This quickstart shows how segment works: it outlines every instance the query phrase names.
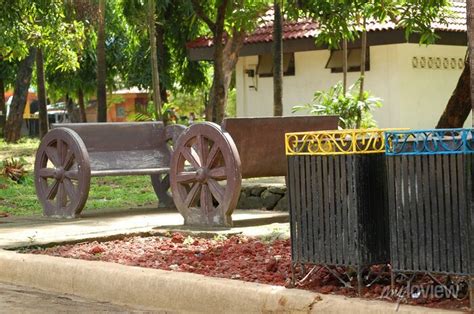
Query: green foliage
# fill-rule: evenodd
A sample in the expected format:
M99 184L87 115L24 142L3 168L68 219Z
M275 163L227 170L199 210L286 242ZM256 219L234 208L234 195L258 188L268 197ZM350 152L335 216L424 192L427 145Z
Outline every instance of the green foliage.
M189 91L179 90L172 93L169 98L169 104L176 109L177 113L181 116L188 116L192 112L194 112L197 118L204 113L204 108L208 98L208 91L205 89L199 89L201 90Z
M448 0L396 0L384 1L362 0L290 0L289 15L293 17L305 16L310 18L319 24L321 33L316 38L317 44L326 44L332 48L338 48L343 38L351 42L359 38L364 27L363 22L364 18L377 23L394 23L396 27L404 29L406 38L415 33L420 34L420 43L427 44L433 43L438 37L434 32L431 26L434 22L443 24L447 23L446 18L451 14L450 7L452 3Z
M66 19L64 2L60 0L43 1L39 0L34 1L18 0L0 0L0 7L7 8L0 13L0 55L5 60L21 60L27 56L29 47L33 46L41 48L56 62L56 68L61 70L74 69L79 66L78 59L78 53L82 48L82 42L84 30L83 23L76 21L69 21Z
M186 43L195 38L204 34L203 27L195 17L191 4L187 1L171 1L156 1L156 17L158 28L162 33L163 37L159 44L160 51L158 56L160 83L164 89L173 91L180 90L191 92L201 88L207 88L209 84L208 75L209 64L189 60L187 56ZM125 64L126 70L122 80L126 87L135 86L144 89L151 89L152 85L150 51L150 44L147 32L147 2L136 0L124 0L122 4L123 14L134 37L127 49L129 58Z
M237 108L236 90L237 89L233 88L229 90L229 92L226 109L226 116L229 117L236 117L236 106Z
M0 163L0 174L7 178L8 178L15 182L19 183L23 183L27 174L25 167L28 164L24 158L15 158L11 157L4 160Z
M83 22L87 30L86 35L83 40L83 49L78 57L79 67L75 69L71 69L67 71L57 71L54 66L55 61L48 58L46 65L46 76L50 88L49 93L53 93L60 97L66 94L75 95L80 87L86 96L91 96L95 94L96 90L97 50L97 33L96 26L98 3L90 2L86 7L85 2L79 1L73 5L74 12L70 14L71 18L78 19ZM135 39L135 35L127 23L123 15L120 1L106 1L106 37L105 44L106 54L107 78L106 83L109 90L123 87L122 79L128 71L127 65L131 57L129 47L132 46Z
M225 9L224 29L229 35L237 31L251 31L259 24L259 19L268 9L273 2L273 0L242 0L240 1L232 0L227 2ZM224 1L218 0L198 1L188 0L188 2L192 2L199 3L203 13L212 21L216 21L218 13L218 9ZM211 33L212 33L216 30L208 28ZM196 7L194 7L195 11Z
M241 1L228 1L228 3L225 24L225 29L229 34L235 29L249 31L251 31L258 25L259 19L266 10L273 4L273 0L245 0ZM215 2L219 4L220 0L217 0Z
M146 112L138 112L130 114L127 118L127 120L132 121L156 121L161 120L156 111L154 105L155 104L151 101L147 103ZM176 114L173 107L171 103L164 103L161 108L162 112L163 121L167 123L172 123L176 122Z
M12 86L13 86L15 81L16 73L18 66L18 62L13 60L8 61L4 61L2 62L0 58L0 76L4 81L5 87L7 90Z
M381 99L373 96L368 91L364 91L361 98L359 94L360 84L360 79L350 86L344 96L342 82L338 82L327 91L318 91L314 94L314 98L312 103L300 106L293 107L292 112L304 111L314 115L339 115L340 119L340 127L344 129L355 128L367 128L376 127L376 123L371 114L371 110L382 107Z

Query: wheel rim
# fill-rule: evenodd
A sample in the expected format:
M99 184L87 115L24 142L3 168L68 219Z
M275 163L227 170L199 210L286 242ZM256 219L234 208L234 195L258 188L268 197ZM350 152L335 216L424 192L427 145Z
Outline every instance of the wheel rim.
M179 139L172 158L171 167L171 186L176 206L185 219L185 224L200 225L228 226L232 224L231 215L236 206L240 192L241 181L240 160L235 144L229 134L221 130L219 125L212 123L199 123L191 126Z
M170 178L169 173L165 173L161 174L157 174L151 175L152 185L157 196L159 201L158 204L159 207L167 207L165 208L175 207L170 189ZM184 125L170 125L166 126L165 131L165 141L171 157L174 151L174 147L179 137L186 128Z
M44 209L44 215L49 216L73 217L81 212L87 199L90 185L90 170L88 154L82 141L76 133L70 129L58 128L50 131L42 140L36 155L34 174L35 174L35 184L37 196Z

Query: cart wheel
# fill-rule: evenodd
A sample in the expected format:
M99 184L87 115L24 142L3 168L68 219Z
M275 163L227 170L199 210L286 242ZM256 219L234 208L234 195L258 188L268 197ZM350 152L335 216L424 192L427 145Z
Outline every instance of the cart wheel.
M48 132L42 140L36 154L34 170L36 193L40 202L43 207L43 215L48 216L74 217L81 212L88 197L90 185L90 166L88 153L82 140L74 131L66 128L57 128Z
M175 207L171 193L170 188L170 182L169 173L164 173L162 174L155 174L151 175L151 179L153 188L159 200L158 207L171 208ZM181 134L186 128L185 126L176 124L166 126L165 131L165 139L171 157L174 151L174 146L178 138Z
M232 226L232 220L231 215L236 206L240 194L241 180L241 167L239 154L229 133L222 131L220 126L214 123L207 122L192 125L182 134L177 143L171 162L171 170L170 175L173 198L177 208L183 216L186 224L192 225L219 226Z

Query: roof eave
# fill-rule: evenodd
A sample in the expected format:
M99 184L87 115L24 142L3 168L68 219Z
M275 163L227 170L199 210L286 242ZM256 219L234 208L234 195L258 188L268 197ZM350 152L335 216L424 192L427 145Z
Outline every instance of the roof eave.
M407 41L403 29L397 29L395 30L385 30L368 32L367 41L368 45L371 46L406 43L419 43L420 39L420 35L414 33ZM298 52L329 49L327 46L318 46L315 44L314 37L306 37L304 38L290 39L284 40L283 49L284 52ZM467 35L465 31L435 31L440 38L434 44L442 45L467 46ZM239 56L250 56L271 53L272 47L272 41L267 42L253 43L246 43L241 49ZM214 46L210 46L199 48L188 48L188 55L191 60L196 61L206 60L208 61L213 60L213 56ZM348 44L349 48L354 47L360 47L360 40Z

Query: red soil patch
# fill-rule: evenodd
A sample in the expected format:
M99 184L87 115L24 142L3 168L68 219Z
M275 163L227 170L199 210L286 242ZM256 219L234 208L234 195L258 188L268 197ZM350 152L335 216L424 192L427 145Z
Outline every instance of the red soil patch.
M208 276L235 279L272 285L289 286L291 275L291 255L290 240L276 240L271 243L263 242L257 239L237 236L233 236L227 239L216 239L194 238L175 232L171 237L154 236L150 237L131 237L119 240L104 242L94 242L57 246L51 248L31 250L29 253L80 259L111 262L127 265L176 271L189 272ZM309 277L299 288L326 294L330 293L352 297L357 295L355 289L345 287L332 275L325 269L321 269ZM468 297L461 300L450 298L432 298L421 295L416 298L402 298L402 303L417 304L425 306L468 310ZM400 301L398 297L388 294L390 283L390 276L387 272L382 274L381 278L368 288L364 287L362 294L363 298L380 299L395 302ZM423 278L417 284L428 287L429 282ZM354 276L349 279L353 287L357 287ZM340 273L348 273L344 268L338 268ZM297 268L297 275L302 271ZM401 282L397 287L403 287ZM372 270L379 270L376 266Z

